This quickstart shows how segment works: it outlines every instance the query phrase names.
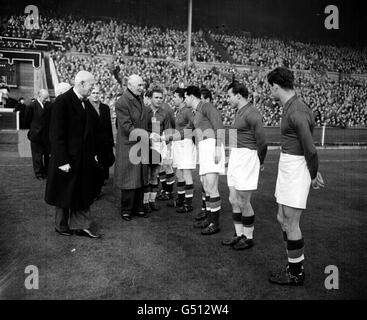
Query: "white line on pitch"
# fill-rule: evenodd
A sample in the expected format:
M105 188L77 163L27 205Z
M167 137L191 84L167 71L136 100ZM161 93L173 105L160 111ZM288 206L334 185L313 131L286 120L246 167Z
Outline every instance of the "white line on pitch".
M367 162L367 159L353 159L347 160L349 159L328 159L322 160L324 159L319 159L319 162ZM275 160L268 161L267 162L265 158L264 164L265 163L277 163L280 161L273 161Z

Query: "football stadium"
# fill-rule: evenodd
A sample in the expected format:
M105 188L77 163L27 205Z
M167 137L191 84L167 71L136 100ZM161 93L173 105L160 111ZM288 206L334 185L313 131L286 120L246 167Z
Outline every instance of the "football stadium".
M363 30L363 14L356 2L312 0L292 1L119 0L11 1L1 0L0 51L0 300L193 300L197 301L250 300L358 300L367 298L367 216L367 48ZM137 163L132 156L135 147L139 147ZM215 135L197 133L211 129Z

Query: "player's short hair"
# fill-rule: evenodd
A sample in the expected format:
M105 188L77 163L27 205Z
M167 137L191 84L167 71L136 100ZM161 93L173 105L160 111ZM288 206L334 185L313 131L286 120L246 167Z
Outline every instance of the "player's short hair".
M147 91L145 95L149 98L152 98L153 94L153 93L158 92L156 93L161 93L163 96L163 90L162 88L158 86L155 86L153 87L149 90Z
M185 89L181 88L176 88L178 89L175 89L173 93L175 94L177 93L180 98L184 99L185 97Z
M277 67L268 74L267 77L268 82L272 87L274 83L280 86L281 88L291 90L294 88L294 76L292 71L285 67Z
M205 88L201 88L200 93L201 91L201 96L205 99L210 99L208 100L212 101L212 95L209 89Z
M239 81L234 81L228 86L227 90L228 92L231 88L234 95L239 94L246 99L248 98L249 94L248 90L244 84L237 82Z
M201 93L199 87L191 85L189 86L185 89L185 92L187 95L188 96L192 95L199 99L201 98Z
M163 95L164 93L163 89L161 87L155 86L157 87L153 87L151 91L153 97L154 92L155 93L159 93Z

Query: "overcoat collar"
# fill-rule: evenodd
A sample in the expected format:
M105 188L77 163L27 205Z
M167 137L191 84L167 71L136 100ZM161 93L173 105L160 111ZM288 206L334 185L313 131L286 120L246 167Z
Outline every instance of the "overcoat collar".
M125 93L125 94L127 98L131 103L131 105L135 107L138 111L140 115L140 120L142 120L143 116L143 108L144 104L141 97L139 96L138 98L131 93L130 90L127 89Z
M85 111L84 110L82 102L75 92L73 88L72 88L68 91L70 92L70 96L72 100L73 103L72 104L75 110L80 114L81 114ZM83 103L86 105L86 102Z

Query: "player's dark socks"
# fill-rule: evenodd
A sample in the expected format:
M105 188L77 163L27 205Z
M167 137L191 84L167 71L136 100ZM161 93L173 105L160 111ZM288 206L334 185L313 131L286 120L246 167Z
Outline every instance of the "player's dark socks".
M253 239L253 235L254 227L255 215L246 217L242 216L243 232L247 239Z
M221 200L220 196L216 197L210 197L209 201L210 205L210 211L211 209L210 218L210 222L215 224L218 225L219 225L219 217L221 210Z
M151 184L149 184L143 187L143 192L146 193L150 193L151 191Z
M205 196L205 210L209 212L210 210L211 212L210 202L210 198L209 196Z
M158 190L158 184L150 184L151 190L149 200L149 202L155 202Z
M235 229L236 235L236 236L240 236L243 235L243 230L242 217L242 213L240 212L232 212L232 216Z
M194 185L192 184L186 184L185 187L185 201L188 206L192 206L193 197L194 189Z
M204 212L207 208L206 203L206 194L204 189L202 186L202 209Z
M158 184L154 184L152 183L150 184L151 192L157 193L158 191Z
M179 181L177 184L177 207L182 207L184 203L185 199L185 182L183 181Z
M289 271L292 275L296 275L300 274L303 270L304 250L304 241L302 238L298 240L288 240L287 243L287 249L288 261Z
M164 171L160 172L159 173L159 179L161 183L162 187L162 190L165 191L166 191L166 172Z
M175 174L173 173L171 173L166 175L166 190L165 188L166 193L171 194L172 194L173 190L173 186L175 181Z
M283 239L286 250L287 250L287 243L288 239L287 234L285 231L282 231Z

